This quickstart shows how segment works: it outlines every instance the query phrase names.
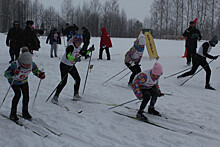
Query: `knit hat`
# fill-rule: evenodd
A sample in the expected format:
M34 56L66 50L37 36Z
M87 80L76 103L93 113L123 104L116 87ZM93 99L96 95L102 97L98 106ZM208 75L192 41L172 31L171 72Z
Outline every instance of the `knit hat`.
M22 53L19 57L19 62L22 64L31 64L32 62L32 56L30 52L26 52Z
M218 42L218 38L215 34L210 41L211 44L215 44L215 46Z
M22 53L26 52L30 52L29 51L28 47L22 47L21 50Z
M145 37L142 33L141 35L140 33L138 41L138 45L146 45L146 42Z
M77 34L73 36L73 42L76 43L82 43L83 42L83 38L82 35L78 34Z
M155 63L153 68L151 69L152 73L152 74L156 75L160 75L158 76L162 75L163 71L162 66L160 63Z

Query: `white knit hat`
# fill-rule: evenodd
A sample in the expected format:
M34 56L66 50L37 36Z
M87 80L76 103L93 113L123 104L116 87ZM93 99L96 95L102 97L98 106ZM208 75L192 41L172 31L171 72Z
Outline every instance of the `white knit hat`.
M140 33L138 41L138 45L146 45L146 42L145 37L142 33L141 35Z
M24 64L31 64L32 62L32 56L30 52L26 52L22 53L19 57L19 61Z

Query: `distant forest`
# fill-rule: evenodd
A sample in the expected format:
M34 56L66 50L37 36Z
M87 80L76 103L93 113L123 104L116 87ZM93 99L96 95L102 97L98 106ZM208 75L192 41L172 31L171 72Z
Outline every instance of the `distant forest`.
M74 6L73 0L64 0L61 6L61 13L53 7L46 8L37 0L32 1L30 0L0 0L0 32L7 32L12 25L14 21L19 21L21 25L24 29L26 20L33 20L36 29L43 29L47 35L50 30L56 28L60 31L68 21L69 25L75 24L80 28L84 26L88 28L91 33L91 35L95 37L101 35L100 29L105 26L111 37L136 37L140 31L141 28L147 28L152 29L154 38L165 38L168 36L181 36L184 31L188 26L188 23L198 17L197 27L201 32L204 39L209 39L214 34L220 36L220 0L155 0L151 6L151 17L147 17L142 21L135 19L128 19L126 13L123 9L119 9L119 5L118 0L108 0L103 4L98 0L92 0L88 3L84 3L80 6ZM134 10L139 8L134 8Z

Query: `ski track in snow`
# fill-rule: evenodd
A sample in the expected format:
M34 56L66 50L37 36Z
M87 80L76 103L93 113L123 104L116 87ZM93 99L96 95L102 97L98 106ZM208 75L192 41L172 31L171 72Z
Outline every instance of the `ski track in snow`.
M59 64L65 49L63 44L58 47L58 58L50 58L50 45L45 44L45 38L40 38L41 42L41 47L40 51L34 53L33 60L38 66L46 72L46 78L41 83L34 109L31 109L33 101L39 81L32 73L29 76L29 81L30 99L29 106L30 112L34 118L40 118L63 134L59 137L51 134L46 138L39 137L23 127L17 126L12 122L0 116L0 147L40 147L38 146L46 147L50 146L59 147L122 147L126 146L131 147L187 147L192 146L207 147L216 147L220 145L220 119L219 115L220 109L220 102L218 97L220 86L219 76L220 70L215 68L219 66L219 60L214 61L210 66L212 70L211 85L218 90L212 91L204 89L205 75L204 70L199 73L182 86L178 86L188 78L176 79L177 75L169 78L165 79L163 77L185 69L186 60L181 58L184 51L184 41L164 40L155 40L156 47L160 58L158 62L162 64L164 70L164 74L160 80L160 87L163 92L168 93L173 92L173 96L166 96L158 98L156 109L166 116L177 120L159 118L154 116L148 115L149 119L164 126L193 132L192 134L186 135L166 130L122 116L113 113L112 110L107 109L112 107L104 104L120 104L136 98L131 90L114 85L127 86L129 75L119 81L118 80L130 70L127 70L102 86L103 82L125 68L124 62L124 56L133 44L134 38L129 39L119 38L112 38L113 46L110 50L111 54L111 61L107 61L105 51L103 54L103 61L98 60L99 44L100 38L92 37L90 45L95 44L95 50L91 62L95 66L89 73L85 93L82 97L86 100L103 103L103 104L88 103L81 101L72 101L74 80L69 75L67 84L60 95L59 100L60 104L69 108L69 112L64 108L45 101L60 81L60 77ZM1 73L0 75L1 103L9 85L3 74L9 65L8 62L10 60L8 50L5 44L6 35L0 34L1 39L0 44L1 49L0 68ZM89 60L83 58L81 62L76 65L81 77L80 95L82 92ZM0 111L2 113L9 115L13 94L11 89ZM151 68L156 60L149 60L146 49L141 64L142 71ZM123 111L135 115L137 112L127 109L123 106L115 108L116 111ZM125 106L138 109L140 104L133 102ZM219 44L209 53L215 55L219 54ZM17 112L21 113L22 101L20 99ZM204 42L200 40L198 47ZM205 126L202 129L198 127L200 125ZM82 114L77 112L82 110Z

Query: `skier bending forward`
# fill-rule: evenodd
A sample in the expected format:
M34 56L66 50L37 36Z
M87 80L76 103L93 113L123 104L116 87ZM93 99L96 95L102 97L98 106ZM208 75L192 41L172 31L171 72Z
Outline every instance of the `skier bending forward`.
M138 99L143 100L140 106L140 108L137 114L137 118L143 120L148 120L146 116L143 115L144 110L146 106L150 99L150 104L148 108L148 113L151 114L160 116L160 114L154 107L157 100L157 97L164 96L163 92L162 94L161 92L158 83L159 78L162 74L163 72L161 64L157 63L155 63L153 68L142 72L137 75L134 80L132 84L132 88L134 92L134 93Z

